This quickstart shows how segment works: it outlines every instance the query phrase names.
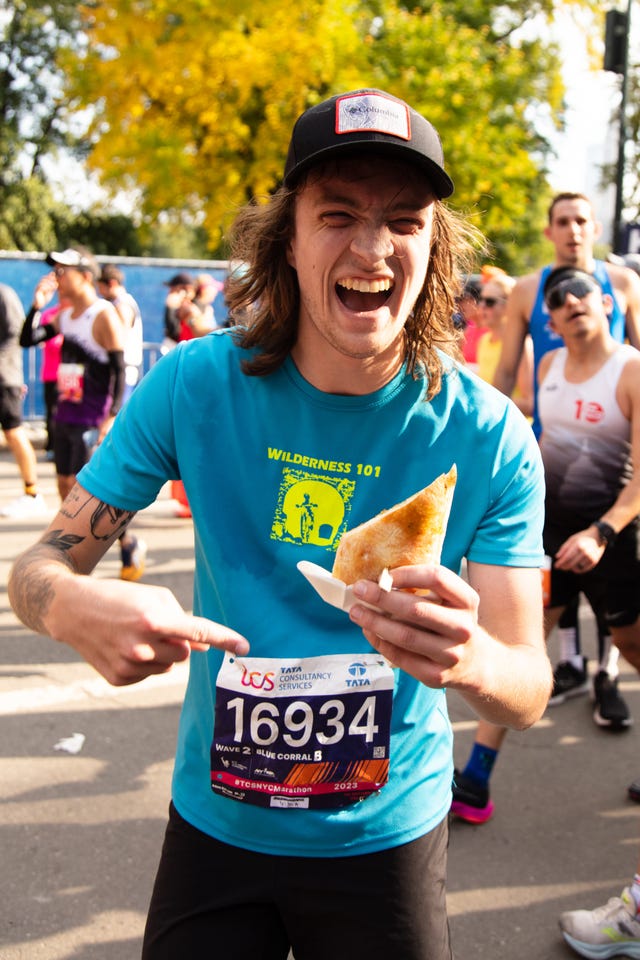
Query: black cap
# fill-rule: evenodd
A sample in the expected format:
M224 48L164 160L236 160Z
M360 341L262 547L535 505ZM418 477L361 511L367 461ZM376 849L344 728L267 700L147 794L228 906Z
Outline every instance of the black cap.
M301 174L312 166L340 154L374 152L398 160L403 159L422 168L427 176L437 197L442 199L452 195L454 188L453 182L445 172L442 145L437 131L425 118L401 100L377 89L363 89L336 96L308 109L299 117L294 126L285 165L284 182L286 186L293 186Z
M170 287L179 286L196 286L196 282L193 276L185 271L180 273L176 274L168 281L163 284Z
M587 271L575 267L567 266L563 266L552 270L545 281L543 289L544 300L547 301L549 294L554 287L567 280L576 279L584 280L591 283L594 289L601 288L595 276Z
M100 273L100 268L94 257L90 254L75 248L68 248L61 252L52 251L47 255L46 260L47 264L54 266L56 265L72 267L91 273L96 280Z

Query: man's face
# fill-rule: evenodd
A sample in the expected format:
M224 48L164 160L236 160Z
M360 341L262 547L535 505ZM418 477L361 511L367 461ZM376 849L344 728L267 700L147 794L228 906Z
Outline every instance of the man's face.
M553 297L548 304L552 329L565 340L581 340L596 333L609 331L606 309L610 302L610 298L603 295L599 287L573 279L559 284L551 293Z
M580 199L558 201L554 206L551 221L545 231L545 235L555 247L557 263L590 267L593 256L593 245L600 231L599 225L595 222L591 206L587 201Z
M345 359L393 361L397 369L404 355L403 328L425 281L430 253L434 197L428 181L410 166L373 158L353 159L310 176L296 201L294 232L288 251L288 261L297 273L300 292L298 339L293 355L297 363L302 356L327 364Z
M56 265L54 271L57 280L59 293L60 297L67 297L72 300L86 291L88 287L94 289L93 279L91 274L75 267Z
M107 281L98 280L97 285L98 291L101 298L111 301L115 299L116 293L111 282Z

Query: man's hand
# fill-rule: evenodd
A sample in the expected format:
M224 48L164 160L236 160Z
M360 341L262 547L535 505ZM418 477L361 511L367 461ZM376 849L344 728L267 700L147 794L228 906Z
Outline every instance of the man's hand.
M373 582L361 581L353 586L354 594L381 612L356 603L350 610L350 618L361 627L368 641L388 660L427 686L435 689L447 687L457 689L480 717L494 724L524 729L537 721L546 708L552 685L552 672L543 637L541 576L538 568L519 568L480 564L469 561L467 567L468 582L444 567L406 566L392 570L393 588L389 593ZM423 597L414 591L428 592Z
M360 625L372 646L394 665L408 672L429 687L438 688L453 685L477 689L476 669L471 662L476 657L478 644L482 645L484 634L478 623L479 595L462 579L444 567L408 566L392 570L394 590L387 592L371 581L359 581L352 589L357 597L381 609L381 613L356 604L350 611L351 619ZM417 595L414 590L429 591L426 596Z
M572 535L564 542L555 555L554 562L555 567L560 570L570 571L579 574L592 570L599 562L603 555L607 544L601 544L598 534L593 526Z
M54 273L50 272L39 280L35 288L32 302L36 310L41 310L50 302L58 287L57 279Z
M249 644L241 635L230 629L207 619L191 615L184 611L171 591L163 587L76 576L59 585L45 621L45 626L52 637L70 645L108 681L115 686L133 684L151 675L169 672L173 664L187 660L192 650L205 651L212 647L243 655L248 652Z

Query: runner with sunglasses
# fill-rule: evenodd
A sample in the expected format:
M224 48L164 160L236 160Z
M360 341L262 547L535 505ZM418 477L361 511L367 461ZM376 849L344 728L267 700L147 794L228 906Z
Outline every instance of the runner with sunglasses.
M602 232L589 199L581 193L565 192L555 196L550 205L544 235L555 247L554 263L518 279L508 299L501 357L494 378L494 385L505 394L512 395L528 334L533 344L534 360L534 398L533 427L536 437L540 436L537 402L537 371L541 360L547 352L562 345L561 337L552 329L549 312L544 301L545 284L554 269L565 267L575 268L595 277L607 298L607 315L613 340L623 342L626 338L636 348L640 347L640 277L629 268L594 259L594 244ZM489 782L504 735L503 730L481 722L465 767L456 774L452 811L461 818L475 824L487 822L495 810L489 791ZM631 722L628 708L617 688L618 652L610 636L593 590L590 595L597 623L598 645L598 664L593 684L595 702L593 716L596 725L612 730L626 730ZM578 618L579 591L568 606L559 622L560 659L554 671L554 684L550 705L560 704L571 697L587 693L590 687L587 660L581 649Z

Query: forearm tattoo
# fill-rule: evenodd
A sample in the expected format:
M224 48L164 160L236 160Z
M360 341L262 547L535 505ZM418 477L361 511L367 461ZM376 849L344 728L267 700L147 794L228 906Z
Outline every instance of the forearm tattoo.
M104 542L117 539L124 531L135 515L135 511L127 511L97 500L92 496L86 493L76 484L61 507L61 513L70 519L75 519L85 507L89 506L91 510L90 521L91 534L95 540Z
M40 564L45 564L52 559L63 563L74 571L74 566L71 559L66 552L73 546L72 539L77 542L77 538L59 537L60 531L52 531L48 538L18 558L14 565L8 585L9 600L18 618L35 632L47 634L44 622L54 596L54 588L50 577L46 569L40 569Z

